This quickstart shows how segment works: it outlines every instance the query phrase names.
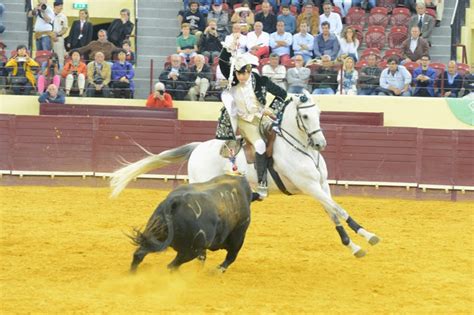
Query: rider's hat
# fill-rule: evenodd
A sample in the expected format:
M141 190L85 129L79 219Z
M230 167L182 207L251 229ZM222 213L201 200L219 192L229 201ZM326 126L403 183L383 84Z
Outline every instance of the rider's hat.
M251 72L253 67L257 67L259 64L259 60L256 56L249 53L244 53L244 54L237 56L235 62L235 71L242 73L245 72Z

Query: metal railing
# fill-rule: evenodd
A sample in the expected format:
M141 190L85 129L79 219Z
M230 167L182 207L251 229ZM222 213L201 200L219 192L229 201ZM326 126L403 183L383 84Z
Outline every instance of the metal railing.
M461 37L461 28L465 25L466 9L470 7L470 0L457 0L455 6L450 26L451 26L451 60L457 60L457 48L464 45L460 45ZM462 63L467 63L467 57L464 52ZM465 51L465 45L464 48ZM463 59L466 58L466 60Z

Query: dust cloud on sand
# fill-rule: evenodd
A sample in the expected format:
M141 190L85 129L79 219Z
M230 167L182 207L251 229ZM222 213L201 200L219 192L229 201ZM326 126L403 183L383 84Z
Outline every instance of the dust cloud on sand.
M124 233L129 233L132 227L144 226L156 206L166 195L167 191L128 189L116 200L108 199L108 189L100 188L0 187L0 310L1 314L42 313L96 313L119 314L152 313L284 313L361 314L388 313L471 314L474 308L473 261L473 203L343 197L335 198L360 224L379 235L383 242L373 247L350 231L351 238L367 251L367 256L357 260L341 244L334 227L320 205L307 196L273 196L264 202L252 204L252 219L243 248L236 261L225 274L218 274L215 267L224 259L225 251L210 252L204 267L197 260L184 265L178 272L169 273L165 267L174 257L174 250L147 256L134 277L128 271L134 248Z

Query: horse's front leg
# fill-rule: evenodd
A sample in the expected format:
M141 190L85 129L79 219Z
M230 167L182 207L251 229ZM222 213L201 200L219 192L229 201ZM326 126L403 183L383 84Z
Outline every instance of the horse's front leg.
M369 244L374 245L378 243L380 239L377 235L366 230L360 225L339 205L333 201L335 205L335 213L340 217L345 220L351 229L359 235L363 236ZM329 185L327 181L321 185L322 188L331 199L332 199L330 191ZM340 233L338 229L338 231L341 236L341 231ZM336 229L338 228L336 223ZM342 235L341 238L342 240Z

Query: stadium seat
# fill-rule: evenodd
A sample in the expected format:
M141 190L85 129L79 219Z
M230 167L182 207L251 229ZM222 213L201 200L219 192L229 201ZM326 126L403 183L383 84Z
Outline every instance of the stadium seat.
M410 62L406 62L402 65L411 73L409 74L413 74L413 71L421 65L415 62L409 61Z
M390 32L387 37L389 47L392 48L401 48L402 44L408 37L408 32L406 27L402 26L393 26L390 31Z
M367 48L365 49L364 49L361 55L360 59L362 60L366 60L367 56L371 55L375 55L378 61L379 60L381 59L381 54L380 49L376 48Z
M399 0L377 0L377 4L379 7L383 7L387 9L388 12L390 12L395 8L397 7L398 1Z
M41 66L42 64L42 63L47 61L51 58L52 54L52 52L48 50L38 50L40 51L36 51L35 58L34 58L36 62L38 62Z
M385 31L384 27L375 26L369 26L369 28L365 35L365 42L367 47L370 48L377 48L380 50L384 49L386 39L385 36Z
M470 73L470 66L468 64L458 63L457 66L457 70L460 74L464 76L465 75Z
M363 27L365 25L366 21L365 10L364 10L359 7L351 7L346 17L346 24L349 25L359 25Z
M382 70L386 68L387 66L387 62L386 60L382 60L376 65L380 68L378 69L382 69Z
M429 67L433 68L437 73L437 77L442 76L446 68L446 65L442 63L435 62L431 62L433 63L430 63Z
M355 31L356 29L356 34L357 38L359 41L359 48L362 44L363 40L363 26L359 25L350 25Z
M355 66L356 70L360 71L362 68L367 66L368 64L366 60L361 59L361 60L357 62Z
M298 16L298 8L296 6L292 5L289 6L291 14L296 16L297 14ZM279 13L277 14L281 14L282 12L282 6L279 7Z
M384 7L375 7L371 9L370 14L368 18L368 25L371 26L376 26L374 25L385 27L388 25L389 20L388 13L388 9Z
M396 48L391 48L393 49L389 49L384 52L383 60L388 60L390 57L395 56L399 58L397 59L401 60L403 57L401 50L402 49Z
M405 8L394 8L390 19L390 24L394 26L406 26L408 25L411 18L410 12L409 9Z
M285 62L281 64L284 65L286 68L287 69L295 67L295 63L294 59L290 59Z
M263 58L259 60L259 65L258 67L259 73L262 73L262 70L263 66L270 63L270 58Z
M332 12L336 13L340 15L341 19L343 18L342 16L341 9L338 7L334 5L332 9ZM316 7L314 8L318 9L318 13L319 13L319 9ZM314 12L314 9L313 10Z

